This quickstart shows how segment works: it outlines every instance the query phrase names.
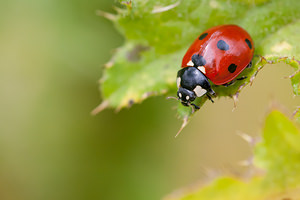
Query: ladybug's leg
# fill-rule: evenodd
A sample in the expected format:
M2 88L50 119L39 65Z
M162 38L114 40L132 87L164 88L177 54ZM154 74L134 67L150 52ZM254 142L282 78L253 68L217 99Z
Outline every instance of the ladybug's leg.
M236 79L233 80L227 83L223 84L223 86L228 87L237 81L236 80Z
M225 84L222 85L226 87L227 87L231 85L237 81L238 80L243 80L247 78L247 76L243 76L239 78L237 78L235 79L230 82L229 82ZM247 66L246 68L251 68L252 66L252 61L250 61L250 62Z
M243 80L247 78L247 76L243 76L239 78L237 78L227 83L223 84L223 86L227 87L233 84L237 81Z
M247 76L243 76L239 78L237 78L228 83L222 85L226 87L227 87L231 85L237 81L237 80L240 81L238 80L243 80L247 78ZM247 66L246 68L251 68L252 66L252 61L250 61L250 62Z
M200 109L200 107L192 103L191 102L192 107L193 105L195 109L198 110Z
M252 61L250 61L250 62L247 66L246 68L251 68L252 66Z
M247 76L242 76L242 77L235 79L238 80L243 80L247 78Z
M206 95L211 102L214 103L213 99L211 97L211 95L210 97L207 93Z

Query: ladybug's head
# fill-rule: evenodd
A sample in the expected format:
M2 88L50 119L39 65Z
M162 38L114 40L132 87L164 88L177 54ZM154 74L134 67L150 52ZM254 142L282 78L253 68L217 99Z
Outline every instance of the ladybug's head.
M183 105L188 106L189 101L190 102L193 102L196 98L197 97L194 91L192 91L182 87L179 87L177 93L178 98L180 99Z
M207 92L214 96L216 94L215 93L211 88L210 84L207 78L200 70L195 67L186 67L178 71L177 78L177 84L178 90L177 95L178 97L181 101L183 105L188 106L192 105L194 104L190 104L198 97L200 97L206 94L207 94Z

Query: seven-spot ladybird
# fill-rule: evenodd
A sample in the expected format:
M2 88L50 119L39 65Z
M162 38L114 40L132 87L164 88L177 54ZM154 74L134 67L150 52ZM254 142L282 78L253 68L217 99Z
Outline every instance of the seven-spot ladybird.
M213 27L203 32L192 44L187 51L182 61L182 69L178 71L177 78L177 84L178 90L177 95L184 106L194 105L197 109L198 107L191 103L193 101L198 97L205 95L211 100L211 96L215 96L215 92L212 90L210 81L216 85L226 85L237 77L247 66L250 67L254 51L254 46L251 36L243 29L236 25L222 25Z

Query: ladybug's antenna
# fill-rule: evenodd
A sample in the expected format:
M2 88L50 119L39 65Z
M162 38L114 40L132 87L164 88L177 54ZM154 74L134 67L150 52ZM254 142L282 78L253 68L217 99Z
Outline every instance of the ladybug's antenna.
M169 99L173 99L178 100L180 99L173 96L169 96L169 97L166 98Z

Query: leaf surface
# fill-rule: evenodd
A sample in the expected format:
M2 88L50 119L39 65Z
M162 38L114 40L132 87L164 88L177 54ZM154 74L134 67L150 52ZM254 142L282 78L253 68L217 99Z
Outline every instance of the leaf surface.
M111 19L125 39L124 45L117 49L111 60L106 66L100 82L101 93L105 104L95 112L107 107L119 109L130 106L135 103L139 103L150 96L163 94L172 96L176 96L176 74L180 68L181 60L187 49L194 39L203 31L213 26L223 24L237 24L247 30L253 38L256 50L252 68L246 70L240 75L249 77L228 87L212 86L219 98L223 96L232 97L236 99L243 88L254 80L255 74L267 63L285 62L295 68L295 73L290 76L294 94L299 95L300 91L299 86L300 79L299 68L299 54L300 34L294 34L299 33L300 25L300 1L296 0L250 0L205 0L201 1L195 0L184 1L166 0L149 0L145 1L134 0L123 2L126 8L117 8L118 14L114 16L103 13L101 14ZM181 118L191 117L191 109L178 103L178 113ZM195 103L201 107L207 101L206 96L197 99Z

